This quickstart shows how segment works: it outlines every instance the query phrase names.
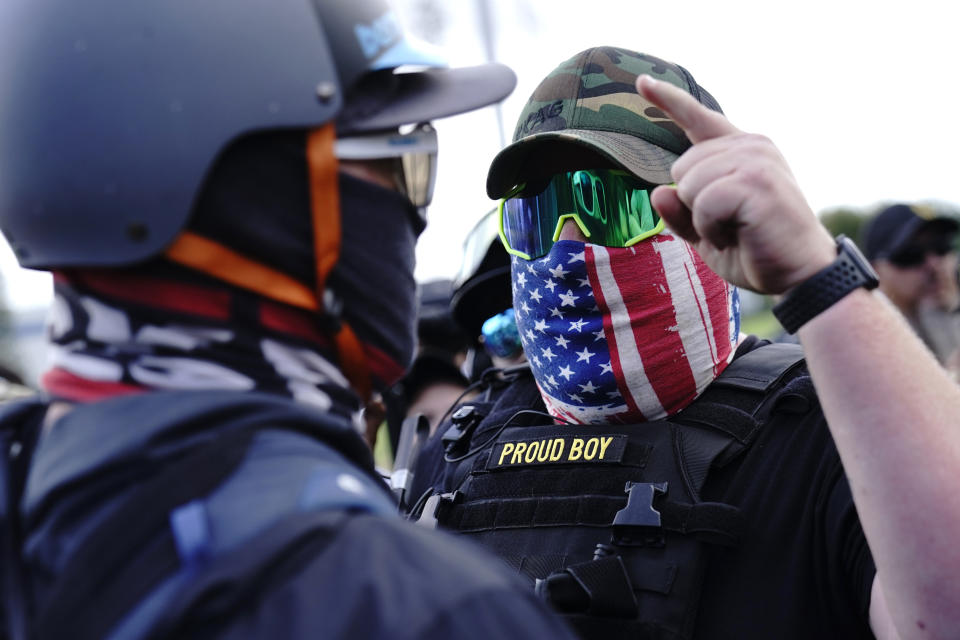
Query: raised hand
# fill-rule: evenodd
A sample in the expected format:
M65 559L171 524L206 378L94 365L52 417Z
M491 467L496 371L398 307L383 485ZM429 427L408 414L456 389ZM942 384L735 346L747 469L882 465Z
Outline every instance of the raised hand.
M665 112L683 129L694 144L674 164L671 171L676 187L659 186L652 194L652 204L672 230L693 245L701 256L714 271L733 284L762 293L779 294L812 275L836 257L835 243L808 205L785 160L773 143L764 136L740 131L721 114L705 107L681 89L648 76L639 76L636 86L640 94Z

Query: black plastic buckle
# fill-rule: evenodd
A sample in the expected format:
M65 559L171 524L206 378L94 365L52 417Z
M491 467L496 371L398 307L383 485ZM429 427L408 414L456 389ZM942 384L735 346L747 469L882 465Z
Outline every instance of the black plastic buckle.
M464 444L468 442L473 431L480 423L484 416L472 405L463 405L454 412L451 417L451 427L446 430L441 439L445 452L449 455Z
M450 493L436 494L431 495L426 501L419 518L415 522L420 526L431 529L437 528L439 522L445 515L445 510L462 499L463 494L459 491L455 491Z
M616 513L612 527L613 544L624 546L662 546L664 542L660 512L653 508L653 502L657 494L666 494L669 483L643 483L627 482L625 488L628 498L627 505Z

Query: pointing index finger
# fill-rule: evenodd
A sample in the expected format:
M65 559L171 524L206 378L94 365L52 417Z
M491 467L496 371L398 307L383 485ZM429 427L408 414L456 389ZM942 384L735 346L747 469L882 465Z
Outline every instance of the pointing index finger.
M648 75L642 75L637 78L636 87L640 94L665 112L683 129L694 144L707 140L739 132L722 114L707 108L685 91L667 82L657 80Z

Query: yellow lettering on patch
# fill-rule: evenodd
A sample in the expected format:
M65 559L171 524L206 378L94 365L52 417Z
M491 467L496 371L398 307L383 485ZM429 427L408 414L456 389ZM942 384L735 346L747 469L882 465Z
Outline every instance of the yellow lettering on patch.
M565 442L563 438L556 438L553 442L550 449L551 453L549 458L551 462L554 462L560 460L564 452L565 446Z
M592 460L595 456L599 447L599 439L594 437L588 439L584 448L584 452L583 456L584 460Z
M499 442L485 465L490 469L549 464L589 464L618 462L623 458L627 442L627 435L567 435L555 436L551 434L537 439L503 442Z
M522 461L523 457L522 457L527 447L527 443L523 442L517 442L514 452L509 464L518 464Z
M537 453L539 451L540 443L541 442L536 441L529 443L524 460L527 463L532 463L536 461Z
M539 450L536 458L537 462L547 462L549 458L551 450L551 446L552 442L547 440L541 440L539 444Z
M574 438L571 443L571 447L570 452L568 457L568 461L574 461L579 459L582 455L583 451L584 441L580 438Z
M599 459L604 459L605 452L612 441L614 437L610 436L605 437L601 437L600 450Z

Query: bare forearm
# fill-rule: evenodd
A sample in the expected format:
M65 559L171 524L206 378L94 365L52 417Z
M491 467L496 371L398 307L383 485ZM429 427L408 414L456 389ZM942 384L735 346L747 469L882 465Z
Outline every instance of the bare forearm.
M960 605L960 582L956 579L960 558L956 537L960 525L960 390L941 368L892 307L866 290L858 290L806 324L799 333L823 408L841 456L893 620L902 637L952 637L956 632L956 620Z

